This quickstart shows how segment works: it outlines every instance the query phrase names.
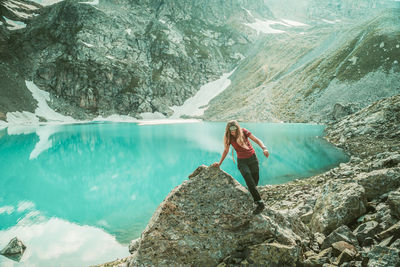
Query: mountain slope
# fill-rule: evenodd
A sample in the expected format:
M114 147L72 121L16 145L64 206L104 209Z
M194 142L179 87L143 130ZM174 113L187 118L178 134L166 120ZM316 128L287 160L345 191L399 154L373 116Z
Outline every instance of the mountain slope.
M287 59L287 55L282 52L284 47L290 51L295 44L306 44L306 53L299 53L299 49L293 50L298 56L297 63L302 62L304 64L286 65L278 76L262 77L258 78L252 74L254 70L242 75L249 77L247 81L242 79L241 83L249 82L257 85L246 91L240 86L232 85L230 89L213 100L205 114L205 118L222 120L235 117L245 120L278 120L297 122L316 121L314 122L328 121L336 118L338 113L348 114L358 110L379 99L400 93L400 46L399 9L390 10L382 13L373 19L356 26L349 25L345 31L324 34L321 30L310 29L306 34L314 38L315 42L307 46L306 36L296 35L288 37L274 38L274 44L266 42L264 49L277 56L274 58L264 56L262 48L248 63L243 63L237 70L245 70L258 59L259 65L272 66L282 58ZM230 109L238 95L253 105L244 103L241 109ZM227 98L231 102L224 106ZM337 112L337 108L344 111Z

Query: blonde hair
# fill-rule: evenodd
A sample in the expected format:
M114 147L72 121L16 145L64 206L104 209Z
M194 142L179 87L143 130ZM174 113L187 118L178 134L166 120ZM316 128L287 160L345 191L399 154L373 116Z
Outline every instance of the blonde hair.
M227 147L228 146L230 145L232 140L235 140L241 147L245 146L245 138L242 129L239 124L236 120L232 120L227 123L224 138L224 143ZM236 126L237 127L236 132L236 136L231 135L231 132L229 128L232 126Z

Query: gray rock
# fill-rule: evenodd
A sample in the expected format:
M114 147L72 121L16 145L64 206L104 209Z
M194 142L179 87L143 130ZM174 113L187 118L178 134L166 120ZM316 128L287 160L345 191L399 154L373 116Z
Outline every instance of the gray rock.
M347 249L347 248L343 250L339 256L336 261L336 263L338 266L342 266L342 264L346 262L350 262L352 260L356 257L357 253L356 251L352 249Z
M363 173L357 176L356 181L365 188L365 194L368 200L371 200L375 198L400 186L400 168L393 168L389 169L375 170L368 173Z
M388 197L387 202L391 210L392 215L399 219L400 219L400 188L398 188L398 189L389 193Z
M333 243L340 241L344 241L355 246L355 247L359 247L358 241L356 237L350 229L345 225L343 225L335 230L329 235L325 239L322 244L321 249L325 249L330 247Z
M184 182L173 190L169 194L157 209L143 233L139 242L139 246L130 263L132 266L141 265L183 265L187 264L202 265L216 265L237 251L254 246L261 249L253 251L254 260L259 259L262 249L274 251L285 254L292 259L299 256L299 251L301 240L307 240L309 233L307 229L298 218L292 218L267 208L260 214L255 216L252 214L253 202L248 191L228 174L215 167L201 166L190 175L190 179ZM280 244L270 245L264 242L270 238Z
M380 227L379 223L375 221L369 221L358 226L353 232L354 234L357 238L361 246L364 246L364 240L368 237L372 237L382 230Z
M255 246L251 246L249 255L246 260L252 265L259 266L289 266L298 266L298 263L300 255L300 248L295 246L288 246L277 243L263 243Z
M132 254L139 248L140 238L139 238L132 240L130 243L128 248L130 253Z
M400 235L400 221L398 222L386 230L385 230L381 232L375 236L378 240L383 240L391 236L394 236L399 237Z
M16 261L19 261L22 257L26 249L26 246L16 237L14 237L6 246L3 250L0 251L0 254L5 256Z
M358 253L356 247L344 241L339 241L337 242L336 242L331 245L332 247L332 252L334 256L338 256L343 252L346 250L348 250L352 252L352 256L354 253L354 256Z
M386 267L391 266L396 267L400 266L400 261L399 252L397 249L385 247L377 246L375 246L367 255L368 259L369 259L368 263L368 267Z
M324 187L324 191L317 201L314 209L314 213L310 223L311 229L315 232L320 232L326 234L330 233L341 225L350 223L363 214L366 210L366 201L364 197L364 188L356 183L351 183L342 185L330 182Z

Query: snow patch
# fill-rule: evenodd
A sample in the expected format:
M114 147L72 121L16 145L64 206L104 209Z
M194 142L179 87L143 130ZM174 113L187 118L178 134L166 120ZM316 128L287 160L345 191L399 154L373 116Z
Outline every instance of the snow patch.
M333 21L324 19L321 20L324 22L330 24L334 24L341 21L342 20L337 19Z
M245 25L256 30L258 35L261 32L267 34L274 34L285 33L285 31L274 29L269 25L279 24L283 24L281 22L273 21L269 20L263 21L256 18L255 19L256 22L252 23L244 23L244 25Z
M284 23L289 24L287 25L298 27L308 26L310 25L299 22L291 20L285 19L281 19Z
M8 112L6 115L7 122L11 124L38 124L39 122L39 118L33 113L25 111L21 112L17 112Z
M3 17L7 23L7 24L12 25L7 27L9 30L14 30L21 29L26 27L26 24L22 22L18 21L11 20L5 17Z
M98 5L99 4L99 0L95 0L92 2L78 2L82 4L94 5Z
M47 103L50 99L50 94L47 92L38 88L34 83L30 81L26 81L26 85L27 87L31 92L34 99L38 101L38 106L35 111L36 116L45 118L47 121L68 122L77 122L73 118L69 116L65 116L61 114L56 112L49 107Z
M93 44L87 43L82 41L82 43L86 46L90 48L94 46Z
M135 118L130 116L124 115L113 114L105 118L101 116L101 115L97 117L92 120L94 122L138 122L138 119Z
M140 116L141 116L143 120L147 120L160 119L164 119L165 117L162 113L158 112L150 113L152 112L144 112L146 113L141 113Z
M208 83L202 86L198 92L192 97L186 100L182 106L174 106L170 108L174 110L174 114L169 118L174 119L179 118L184 115L195 116L199 116L203 115L206 108L205 106L209 103L209 101L218 95L223 91L229 86L231 82L228 77L236 70L235 68L232 72L223 74L218 80Z

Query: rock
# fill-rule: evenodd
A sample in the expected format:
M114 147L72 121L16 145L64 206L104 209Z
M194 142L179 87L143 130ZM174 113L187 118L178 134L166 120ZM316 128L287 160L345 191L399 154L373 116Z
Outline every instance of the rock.
M350 223L363 214L366 210L366 202L364 196L365 191L363 187L355 183L350 183L342 185L330 181L324 188L322 195L318 199L315 206L313 216L310 223L311 229L315 232L320 232L325 234L329 234L339 226Z
M390 246L392 248L398 249L400 252L400 239L396 239Z
M357 227L353 232L355 236L356 236L361 246L365 246L364 245L363 241L368 237L372 237L380 231L381 231L379 223L375 221L369 221L367 222L362 224Z
M138 249L140 241L140 238L138 238L136 239L131 241L128 248L130 253L132 254Z
M250 253L247 260L251 265L258 266L289 266L287 267L294 266L298 266L299 257L300 255L300 248L295 246L288 246L277 243L265 243L257 245L250 247Z
M325 249L329 247L334 243L340 241L344 241L355 246L355 247L359 247L358 241L356 237L350 229L345 225L342 226L338 228L329 235L325 239L322 244L321 249Z
M340 266L344 263L352 260L356 257L357 253L356 251L352 249L347 249L347 248L342 251L342 252L339 256L336 262L337 265Z
M314 239L315 239L319 246L323 246L322 245L326 237L322 233L316 232L318 233L314 233Z
M400 186L400 168L392 168L388 169L375 170L371 172L367 173L363 173L357 176L356 180L359 184L363 186L365 190L365 194L368 200L371 200L375 198Z
M317 255L311 256L302 262L302 266L307 267L318 267L323 265L324 264L329 262L329 257L331 256L332 248L329 248L322 251Z
M343 251L347 249L347 250L352 251L352 252L355 256L357 253L357 249L352 245L344 241L339 241L337 242L336 242L331 245L332 247L332 252L334 256L339 256Z
M398 189L389 193L388 197L387 202L391 210L392 215L399 219L400 219L400 188L398 188Z
M399 252L397 249L385 247L377 246L375 246L367 255L368 259L369 259L368 263L368 267L386 267L391 266L396 267L400 266L400 261Z
M215 167L200 166L193 173L189 179L171 191L157 209L141 236L138 249L134 253L130 265L134 266L141 265L168 265L173 266L189 264L200 266L216 266L225 259L238 259L233 255L239 251L251 250L253 260L260 260L265 251L271 251L287 256L290 263L299 256L300 243L308 238L309 232L302 222L297 217L293 218L267 208L260 215L252 215L253 203L251 196L247 190L228 174ZM275 244L271 245L265 240L272 240Z
M343 117L351 114L354 112L354 108L349 105L344 106L339 103L336 103L333 107L333 109L330 114L329 117L332 117L333 120L337 120Z
M389 228L387 230L383 231L375 236L378 240L382 240L387 238L391 236L400 237L400 221L398 222Z
M364 239L366 240L363 240L362 244L364 247L368 247L372 246L376 244L375 240L371 237L367 237L367 238Z
M16 261L19 261L22 257L26 248L26 246L16 237L14 237L6 246L3 250L0 251L0 254L5 256Z

